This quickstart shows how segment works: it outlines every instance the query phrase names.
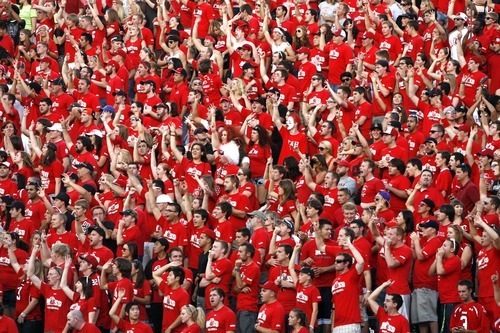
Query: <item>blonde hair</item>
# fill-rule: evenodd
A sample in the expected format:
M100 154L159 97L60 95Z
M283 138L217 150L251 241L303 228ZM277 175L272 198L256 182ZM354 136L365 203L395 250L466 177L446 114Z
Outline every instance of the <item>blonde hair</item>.
M187 310L191 315L192 320L202 329L204 329L205 325L205 315L204 310L200 307L197 308L190 304L189 305L185 305L183 308Z
M239 78L236 78L232 80L233 83L234 81L236 86L232 89L235 93L238 96L242 96L246 89L246 88L245 84L243 80Z
M329 141L323 140L325 141L321 141L320 144L321 144L329 151L330 155L332 155L332 151L333 149L332 145Z

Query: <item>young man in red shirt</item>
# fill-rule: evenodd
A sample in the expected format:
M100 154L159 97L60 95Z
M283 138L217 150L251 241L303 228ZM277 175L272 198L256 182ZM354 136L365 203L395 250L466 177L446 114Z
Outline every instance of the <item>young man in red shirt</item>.
M162 332L168 331L174 333L179 333L187 326L181 322L180 313L183 306L190 304L190 297L187 291L181 287L184 282L184 272L177 262L174 264L168 264L155 271L153 274L153 278L158 286L158 290L163 294L163 311ZM162 278L163 273L168 271L168 275L166 281Z
M457 285L458 294L462 303L458 305L454 308L450 318L449 330L454 333L459 332L466 332L471 331L489 333L489 321L484 307L479 303L475 301L472 297L474 286L472 282L468 280L461 280Z
M234 290L237 294L236 311L237 309L237 321L240 328L240 332L253 332L253 326L257 320L258 308L258 303L254 300L258 299L260 274L260 266L252 260L255 254L255 248L251 243L246 243L239 246L238 251L238 258L235 263L232 274L234 278L233 285Z
M256 331L262 333L272 332L285 333L285 311L282 304L276 300L280 288L272 281L267 281L263 286L262 284L260 293L263 304L259 312L257 321L254 327Z
M236 330L236 317L233 311L228 307L224 305L226 296L226 293L220 288L212 288L209 293L209 300L212 310L207 314L206 319L206 332L213 333L234 333Z
M431 330L437 333L438 327L437 304L438 300L437 285L437 276L429 276L429 269L434 261L437 250L441 247L442 242L437 235L439 228L439 224L435 220L431 220L418 226L422 229L422 240L418 232L411 233L412 246L417 259L414 266L413 281L414 290L412 296L411 317L412 323ZM417 304L426 304L420 306Z
M364 268L365 260L361 254L351 242L351 237L344 237L342 246L346 247L352 254L352 256L346 252L341 252L336 255L335 262L335 268L337 275L332 284L332 302L334 306L331 317L333 329L333 333L339 332L344 332L361 333L361 318L359 298L359 280ZM324 247L321 251L325 251Z
M224 241L218 240L213 243L212 249L209 252L207 265L206 267L205 274L200 282L200 287L206 287L205 292L205 310L211 309L210 297L210 291L214 288L221 288L225 293L229 293L229 287L232 275L232 265L230 261L227 257L229 250L229 245Z
M368 304L372 310L379 322L379 333L392 333L396 332L403 333L410 333L409 320L399 313L399 311L403 305L403 299L400 294L388 293L385 298L383 307L379 306L376 301L378 297L384 289L392 285L393 281L389 280L380 285L368 298Z

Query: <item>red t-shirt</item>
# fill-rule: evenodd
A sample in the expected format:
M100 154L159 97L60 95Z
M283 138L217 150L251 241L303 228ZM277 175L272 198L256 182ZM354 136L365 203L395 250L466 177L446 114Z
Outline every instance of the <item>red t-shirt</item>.
M336 327L350 324L361 323L359 296L359 285L360 275L354 265L344 274L339 274L333 282L332 289L332 304L342 304L342 306L335 306L335 317L334 319Z
M190 297L186 290L181 287L174 289L167 285L165 281L161 281L160 285L158 286L158 290L162 292L164 296L163 299L163 314L162 331L164 331L177 319L180 314L182 307L186 305L190 304ZM172 332L181 332L186 325L182 323L172 330Z
M215 287L221 288L226 294L229 294L229 287L232 277L231 272L232 274L233 267L229 259L225 258L222 258L212 262L212 272L215 276L221 278L220 283L216 284L212 282L205 288L205 309L212 309L209 298L210 290ZM224 302L228 304L228 297L226 297Z
M205 331L215 333L224 333L230 331L236 331L236 316L232 310L226 306L224 306L218 310L213 310L208 313L206 317L206 326Z
M422 253L425 259L421 260L417 259L415 262L413 274L413 285L415 289L420 288L426 288L434 290L437 290L437 276L430 276L428 272L430 267L434 261L437 250L441 247L442 243L440 239L437 236L427 241L423 238L420 239L420 242L426 244L422 246Z
M257 323L263 328L275 330L281 333L285 333L285 311L282 304L278 301L262 305L258 314Z
M243 283L245 283L250 290L248 293L241 292L237 294L237 298L236 309L238 311L246 310L252 312L258 312L258 303L254 300L258 299L259 293L259 288L260 270L259 266L256 262L252 261L249 265L242 265L240 271L240 275Z
M296 303L295 307L300 309L305 312L309 323L314 326L318 323L311 323L311 319L313 308L313 303L320 303L322 299L319 291L316 286L312 285L306 287L297 282L296 287L297 291L296 296Z
M452 303L460 303L460 298L457 292L456 287L461 279L461 259L455 255L451 257L443 259L443 267L445 271L445 275L438 275L438 287L439 299L441 304Z
M393 316L390 316L385 312L383 307L379 306L377 311L376 316L379 322L379 333L410 333L410 328L408 320L401 314L397 314Z
M277 301L281 303L287 314L295 306L296 300L296 290L291 288L287 288L281 287L278 292ZM279 265L270 268L268 277L268 281L274 283L279 278L283 281L290 282L294 283L289 271L288 266L284 267ZM297 272L301 267L296 267Z
M489 333L489 321L486 312L485 308L480 304L474 301L468 303L464 303L457 305L454 309L450 318L450 331L455 327L465 328L467 330L474 330L478 332L485 333Z
M66 325L66 316L70 309L72 302L65 294L62 289L54 289L46 283L42 282L40 290L40 294L45 297L45 303L44 332L51 331L55 333L61 333Z
M401 266L394 268L387 267L388 279L395 280L393 284L387 288L387 293L396 293L402 295L407 295L411 293L409 286L408 279L412 268L413 260L413 253L410 247L406 245L404 245L398 248L391 247L391 254L395 260L402 264Z

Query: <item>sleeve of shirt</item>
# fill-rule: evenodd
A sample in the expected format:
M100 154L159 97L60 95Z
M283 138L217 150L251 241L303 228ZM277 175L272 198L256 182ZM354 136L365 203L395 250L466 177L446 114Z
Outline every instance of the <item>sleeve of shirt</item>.
M233 311L228 311L227 315L227 319L225 322L225 331L235 331L236 329L236 316Z

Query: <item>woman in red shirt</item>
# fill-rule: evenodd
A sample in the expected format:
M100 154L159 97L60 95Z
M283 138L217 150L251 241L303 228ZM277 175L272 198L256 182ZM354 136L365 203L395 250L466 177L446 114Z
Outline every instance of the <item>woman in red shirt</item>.
M288 325L293 328L292 329L291 333L307 333L309 332L307 320L306 315L302 310L295 308L290 311L288 318Z
M92 285L92 281L86 277L79 278L75 285L75 291L72 290L67 284L69 269L72 263L71 258L66 259L60 285L64 293L73 303L70 308L70 310L79 310L82 312L84 320L90 323L95 324L97 318L96 313L97 306L93 297Z
M17 299L14 318L16 318L21 332L28 331L30 327L42 327L42 316L39 302L40 296L40 292L26 275L28 267L27 262L20 266L12 247L9 247L9 256L12 267L18 275L21 270L24 274L19 281L19 285L17 288ZM38 278L43 279L44 273L43 266L40 260L36 259L34 264L35 270L35 274Z
M182 307L180 316L182 323L186 324L186 326L181 333L201 333L205 325L205 316L204 311L201 307L196 308L190 304Z
M136 259L132 260L132 264L131 279L134 285L134 300L139 306L140 312L139 316L139 320L143 322L148 322L148 318L147 311L145 306L150 304L152 295L151 286L149 282L145 278L143 269L142 265L140 261Z
M288 179L284 179L279 182L278 193L278 198L279 202L277 210L278 216L280 219L284 219L286 217L292 218L295 222L295 226L298 231L299 215L296 206L295 202L296 198L295 192L295 188L292 181Z

